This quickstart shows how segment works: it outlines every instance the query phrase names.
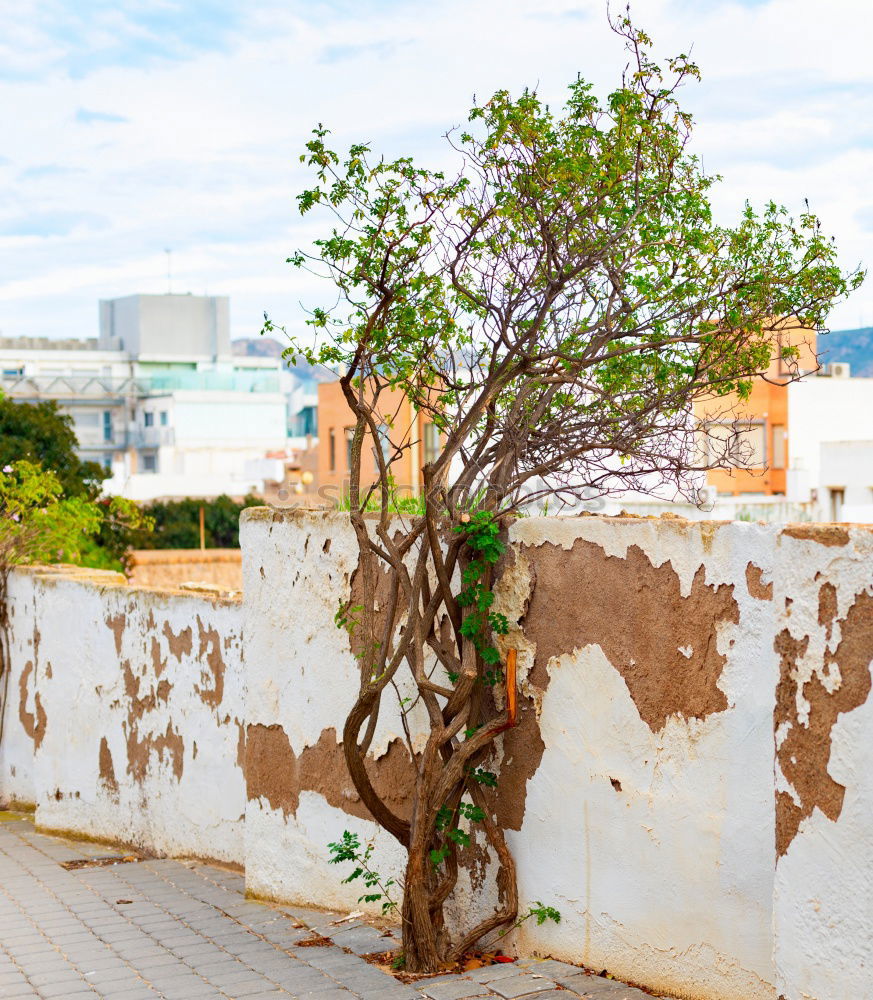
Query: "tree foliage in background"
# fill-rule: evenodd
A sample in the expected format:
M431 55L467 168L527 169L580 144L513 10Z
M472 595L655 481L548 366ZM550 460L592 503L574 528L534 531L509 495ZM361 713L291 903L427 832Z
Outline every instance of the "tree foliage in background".
M45 470L46 486L58 503L75 499L83 501L82 511L88 510L98 519L96 532L84 532L74 554L64 555L64 560L96 568L122 570L133 538L148 538L152 521L130 501L101 494L102 483L108 474L100 464L81 460L77 452L78 442L71 417L61 412L54 400L34 404L22 403L0 396L0 467L15 466L24 461L27 468ZM40 557L35 555L25 561L40 561ZM48 554L47 561L58 562Z
M0 739L8 689L8 584L10 571L17 565L37 563L68 563L117 568L112 557L98 543L100 532L108 525L119 534L147 525L147 521L132 501L116 497L95 500L81 493L70 495L66 493L60 478L55 472L28 460L17 460L0 467Z
M508 623L492 607L506 519L532 498L563 500L665 486L688 497L700 470L743 461L730 436L732 398L744 399L775 353L796 369L797 349L780 341L785 330L821 330L829 311L863 276L840 272L835 246L808 210L795 217L775 203L745 209L732 227L714 222L708 196L715 181L689 151L692 121L677 99L682 83L699 75L692 61L681 55L658 66L649 54L650 39L624 16L612 24L628 45L629 65L618 87L603 101L582 78L573 82L560 115L532 92L500 92L470 113L468 129L449 137L460 162L454 175L422 168L409 158L381 159L360 143L342 157L329 147L327 129L317 128L304 156L316 179L298 198L301 212L322 208L336 219L311 254L297 253L290 260L327 278L334 305L312 311L316 347L293 343L289 352L344 370L341 382L353 424L350 517L358 541L360 598L339 610L336 623L349 630L360 667L360 684L343 730L344 755L355 786L374 819L408 851L402 907L404 957L410 971L434 971L518 916L514 863L494 815L499 783L496 748L510 719L503 667ZM397 388L442 431L442 452L423 467L424 516L393 517L390 462L413 448L412 429L392 424L385 396ZM496 859L500 906L458 933L449 932L443 911L457 884L460 856L471 823L479 824ZM400 717L416 772L411 818L402 818L374 788L364 761L387 711ZM701 451L708 429L694 418L695 402L722 399L721 428ZM375 485L361 481L361 451L372 444L379 470ZM375 496L379 517L363 515Z
M200 545L199 511L204 508L205 543L207 548L239 548L239 514L247 507L262 505L263 500L248 494L240 503L225 494L213 499L200 500L192 498L168 501L155 501L142 505L142 511L153 525L153 529L134 531L128 540L130 547L144 549L197 549Z
M98 463L81 461L77 453L78 444L71 417L61 412L53 400L33 404L16 402L0 395L0 467L19 461L25 460L51 470L66 497L83 496L93 499L99 495L101 484L109 473Z

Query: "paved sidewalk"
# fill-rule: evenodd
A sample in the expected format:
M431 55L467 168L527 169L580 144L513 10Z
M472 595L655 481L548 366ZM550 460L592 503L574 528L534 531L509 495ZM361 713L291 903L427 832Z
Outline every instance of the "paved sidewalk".
M244 876L198 862L144 860L107 866L75 865L117 853L106 847L36 834L31 819L2 814L0 825L0 999L100 997L109 1000L225 998L231 1000L294 997L306 1000L462 1000L471 996L508 1000L535 995L537 1000L571 1000L574 996L604 1000L644 1000L648 995L559 962L533 961L487 967L465 975L444 976L405 986L357 956L392 948L397 942L364 923L333 923L340 915L294 907L272 907L244 899ZM301 941L313 938L313 930L332 939L333 944L317 947L300 946Z

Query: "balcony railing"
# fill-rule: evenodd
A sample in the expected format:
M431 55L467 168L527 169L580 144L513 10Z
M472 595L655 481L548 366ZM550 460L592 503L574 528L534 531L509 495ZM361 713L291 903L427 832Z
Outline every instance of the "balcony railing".
M172 446L175 442L175 431L173 427L154 426L140 428L130 433L130 447L145 448L164 446Z
M0 376L0 392L12 398L23 400L55 399L69 402L119 400L138 398L175 391L216 391L258 393L276 393L280 391L279 378L276 374L204 372L186 372L143 377L119 377L80 375L12 375Z

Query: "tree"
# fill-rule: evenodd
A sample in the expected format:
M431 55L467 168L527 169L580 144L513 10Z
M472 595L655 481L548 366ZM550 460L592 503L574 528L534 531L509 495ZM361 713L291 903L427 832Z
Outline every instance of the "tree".
M629 69L604 103L581 78L571 84L563 114L557 115L531 90L515 98L503 90L471 111L469 130L448 137L461 162L454 177L420 167L409 158L378 159L361 143L342 158L328 146L328 130L316 128L303 159L315 172L315 183L299 195L299 210L328 209L337 219L311 255L299 251L289 261L327 278L339 304L311 312L316 346L292 343L288 354L343 368L342 385L353 425L349 512L360 552L353 598L337 611L360 666L360 686L343 728L344 754L353 783L374 819L408 850L402 909L404 964L412 971L434 971L518 916L514 864L495 816L495 744L512 721L514 654L504 646L507 621L491 609L507 519L533 498L567 500L665 483L686 495L702 467L738 462L735 443L719 432L702 458L695 401L747 396L754 376L766 369L782 330L822 328L831 305L861 282L861 273L841 274L834 245L808 210L795 219L773 202L757 213L748 205L734 228L714 222L707 194L714 183L688 149L693 122L677 100L680 86L699 72L686 56L675 57L663 71L649 56L650 39L626 17L612 23L630 51ZM497 860L501 905L474 926L450 933L442 911L458 879L459 855L471 823L480 823ZM424 467L421 517L397 516L390 463L413 446L415 431L392 425L389 403L398 389L440 429L443 451ZM390 699L402 720L416 774L411 819L400 816L376 793L364 761ZM373 444L379 471L374 483L361 482L361 450ZM797 347L776 347L790 366ZM424 749L411 734L425 729Z
M136 531L131 534L130 541L132 547L146 549L197 549L200 544L199 517L200 508L204 507L204 526L205 542L208 548L239 548L239 515L244 508L257 505L261 502L256 497L248 495L240 503L225 495L221 495L212 499L185 498L180 500L154 501L143 506L143 511L154 525L154 529Z
M92 499L99 495L100 485L108 474L97 462L82 462L77 453L78 444L71 417L60 412L54 400L32 404L16 402L0 395L0 467L22 460L37 464L52 471L66 496L86 496Z
M59 475L28 460L18 460L0 467L0 690L0 741L2 734L9 679L9 625L8 583L11 570L18 565L33 563L72 563L101 561L93 543L105 524L116 524L126 526L143 524L142 515L131 501L116 497L94 500L82 495L66 496Z

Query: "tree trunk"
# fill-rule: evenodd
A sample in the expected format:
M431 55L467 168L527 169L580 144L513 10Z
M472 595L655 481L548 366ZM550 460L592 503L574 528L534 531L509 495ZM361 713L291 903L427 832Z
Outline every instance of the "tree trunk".
M441 953L437 932L437 921L433 921L430 909L430 890L432 878L428 869L431 865L427 843L414 843L410 848L406 870L402 914L402 942L405 970L418 973L438 971L445 960L445 955Z

